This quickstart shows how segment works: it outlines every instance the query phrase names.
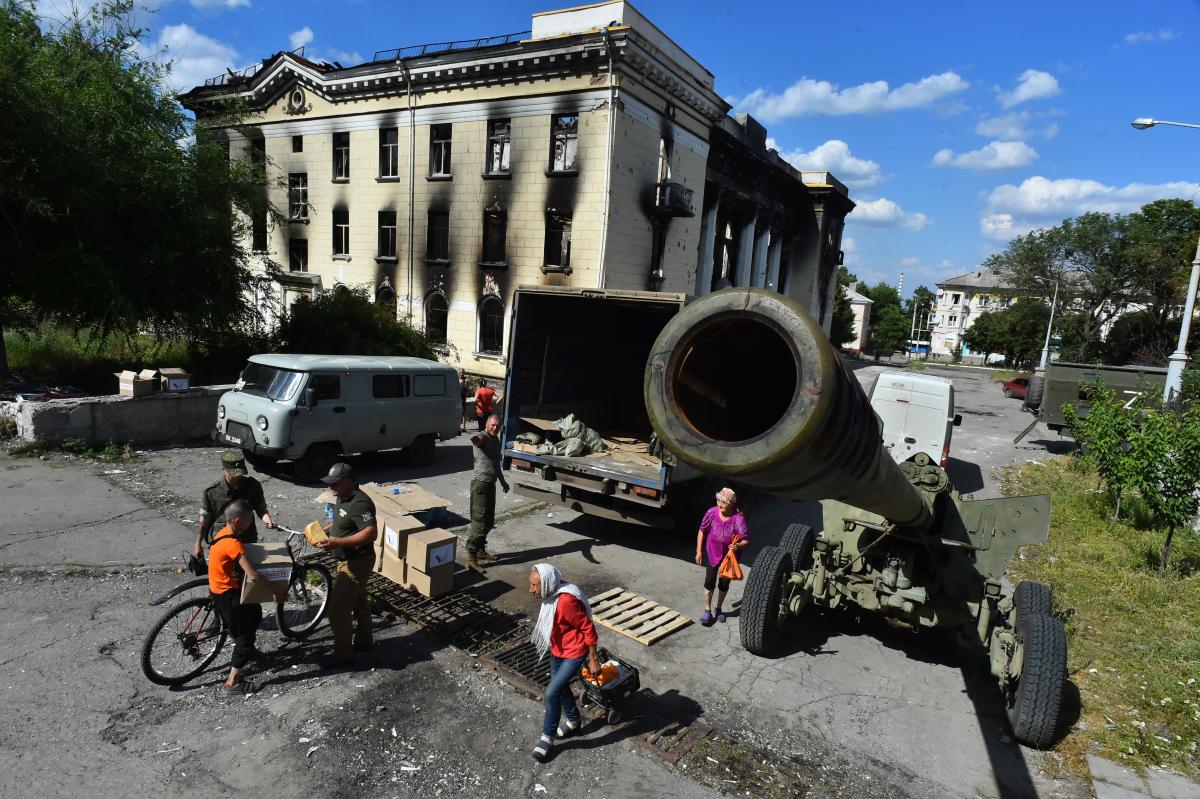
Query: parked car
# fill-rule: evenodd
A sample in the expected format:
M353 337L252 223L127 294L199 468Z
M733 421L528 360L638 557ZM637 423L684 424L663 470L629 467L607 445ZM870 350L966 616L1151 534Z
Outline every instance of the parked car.
M1002 390L1005 397L1010 398L1018 398L1025 399L1029 383L1029 379L1028 375L1021 375L1002 383Z

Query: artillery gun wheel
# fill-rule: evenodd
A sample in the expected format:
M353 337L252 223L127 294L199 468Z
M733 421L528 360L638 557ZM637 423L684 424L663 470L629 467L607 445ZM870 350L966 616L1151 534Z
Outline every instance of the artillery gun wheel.
M793 568L797 570L805 570L811 568L813 561L813 550L815 542L815 534L811 527L805 524L795 523L786 528L779 547L790 554Z
M1032 581L1022 581L1016 588L1013 601L1019 616L1041 615L1050 616L1052 609L1051 589L1044 584Z
M1053 743L1057 730L1067 663L1067 646L1064 628L1059 620L1046 615L1023 615L1018 614L1018 645L1023 651L1020 675L1009 712L1016 738L1023 743L1036 749L1046 749Z
M745 588L741 610L740 631L741 643L746 650L756 655L766 655L773 649L787 612L782 606L783 587L792 572L791 555L781 547L764 547L757 556Z

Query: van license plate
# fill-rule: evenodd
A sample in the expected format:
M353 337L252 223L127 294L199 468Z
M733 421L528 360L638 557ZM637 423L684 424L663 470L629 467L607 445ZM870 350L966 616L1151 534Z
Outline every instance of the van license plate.
M239 446L243 443L241 439L233 436L226 435L225 437L228 442Z

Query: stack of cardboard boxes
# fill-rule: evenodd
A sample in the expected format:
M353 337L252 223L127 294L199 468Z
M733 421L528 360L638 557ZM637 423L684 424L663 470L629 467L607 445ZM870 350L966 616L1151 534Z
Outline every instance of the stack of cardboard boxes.
M144 369L139 372L127 370L115 374L118 380L118 395L128 397L140 397L159 391L178 391L187 390L190 386L190 374L181 368L173 367L163 367L159 369Z

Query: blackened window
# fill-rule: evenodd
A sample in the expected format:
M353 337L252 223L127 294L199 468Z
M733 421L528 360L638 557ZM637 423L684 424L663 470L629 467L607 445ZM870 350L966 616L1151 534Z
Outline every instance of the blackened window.
M492 295L483 299L480 305L479 315L480 327L480 352L497 355L501 354L503 345L503 325L504 311L503 306L499 299Z
M295 220L308 219L308 185L306 173L290 173L288 177L289 203L289 218Z
M427 340L434 344L446 344L448 332L448 302L444 293L439 291L431 293L427 298L425 305L425 332Z
M268 243L267 206L265 192L256 204L251 213L252 250L258 252L266 252ZM260 180L265 183L265 167L266 163L265 144L265 139L261 138L251 139L251 145L249 154L251 163L254 167Z
M551 171L567 171L574 170L576 166L578 139L578 115L557 115L552 118L551 165Z
M378 257L385 258L395 258L397 253L397 213L393 211L378 211Z
M566 267L570 265L571 229L571 216L551 212L546 214L546 224L544 254L544 264L548 266Z
M488 151L486 169L489 174L506 173L510 171L511 133L510 119L501 119L488 122Z
M294 135L292 138L292 153L303 153L303 135Z
M451 176L451 146L452 126L449 124L431 125L430 173L431 176Z
M350 180L350 136L348 132L333 133L333 180Z
M374 375L372 379L373 398L401 398L409 396L409 375L391 375Z
M350 251L349 244L349 217L348 208L343 207L333 209L333 234L332 251L335 256L348 256Z
M506 211L488 211L484 215L483 262L493 264L506 263Z
M398 177L398 128L393 128L380 129L379 177Z
M307 239L291 239L289 242L289 269L293 272L308 272L308 243Z
M430 211L428 215L427 260L444 261L449 261L449 211Z

